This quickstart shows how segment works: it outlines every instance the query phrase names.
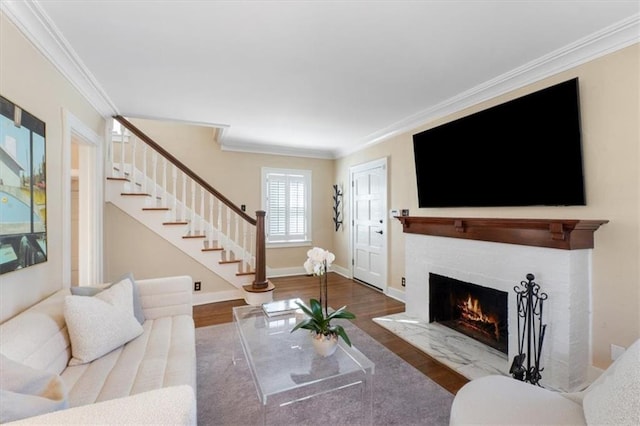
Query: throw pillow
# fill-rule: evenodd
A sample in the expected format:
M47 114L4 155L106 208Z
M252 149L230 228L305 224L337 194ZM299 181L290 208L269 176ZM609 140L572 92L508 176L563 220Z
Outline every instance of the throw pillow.
M69 363L70 366L88 363L119 347L143 333L142 327L133 314L133 300L132 284L128 279L115 284L92 297L71 295L65 298L64 315L68 330L71 343L72 358Z
M596 380L585 396L583 402L583 407L586 421L590 425L640 425L640 339L633 343L618 360L603 373L603 377Z
M66 389L59 375L35 369L12 360L0 354L0 423L4 423L38 415L66 408L68 406Z
M110 287L122 281L127 280L131 282L133 291L133 304L134 314L139 323L143 325L145 318L141 303L138 286L134 278L132 273L129 272L106 286L91 286L71 287L71 295L88 296L93 296Z

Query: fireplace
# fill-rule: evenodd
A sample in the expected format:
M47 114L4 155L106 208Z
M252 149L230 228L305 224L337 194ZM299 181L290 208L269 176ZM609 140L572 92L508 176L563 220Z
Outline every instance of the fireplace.
M429 273L429 322L436 322L446 326L496 349L508 356L508 293L491 288L482 286L433 273Z
M588 372L590 364L590 324L591 256L594 230L608 221L600 220L450 218L405 217L398 218L403 224L405 240L405 312L395 320L377 323L395 329L405 339L466 377L473 378L488 374L509 374L510 362L518 352L518 311L514 289L529 273L534 274L537 282L549 298L544 307L544 321L547 325L541 356L542 386L568 392L578 391L588 384ZM504 292L508 295L506 316L509 324L506 353L455 331L441 324L429 322L432 309L437 309L431 302L430 274L435 274Z

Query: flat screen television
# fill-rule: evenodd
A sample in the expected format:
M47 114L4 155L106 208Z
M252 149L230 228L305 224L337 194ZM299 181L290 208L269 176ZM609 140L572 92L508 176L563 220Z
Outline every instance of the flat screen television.
M413 135L414 152L419 204L420 208L449 207L548 206L585 205L579 100L579 79L575 78L544 89Z

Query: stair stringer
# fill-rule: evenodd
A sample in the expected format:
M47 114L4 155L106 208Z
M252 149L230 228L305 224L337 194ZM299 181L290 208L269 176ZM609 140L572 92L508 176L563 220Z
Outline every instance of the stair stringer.
M129 182L108 179L105 190L105 201L111 203L162 238L187 255L229 283L242 292L242 286L252 283L253 275L236 275L238 268L237 263L220 264L221 256L221 251L202 251L203 245L202 238L182 238L190 231L190 225L162 225L169 221L170 211L146 210L142 209L151 205L150 196L139 195L133 196L120 194L129 190Z

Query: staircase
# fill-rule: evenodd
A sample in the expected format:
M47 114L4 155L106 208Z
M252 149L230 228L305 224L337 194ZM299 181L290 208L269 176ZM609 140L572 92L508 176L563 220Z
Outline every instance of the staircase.
M107 180L105 199L117 207L236 288L238 293L233 298L243 297L248 304L257 305L271 300L274 287L266 278L264 223L264 211L256 211L256 218L252 218L122 116L113 117L126 129L118 138L113 139L108 149ZM198 292L194 296L194 303L198 304Z

